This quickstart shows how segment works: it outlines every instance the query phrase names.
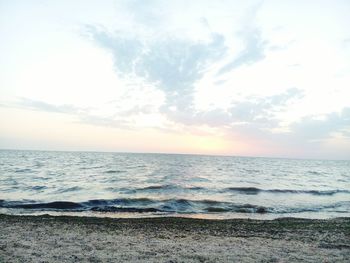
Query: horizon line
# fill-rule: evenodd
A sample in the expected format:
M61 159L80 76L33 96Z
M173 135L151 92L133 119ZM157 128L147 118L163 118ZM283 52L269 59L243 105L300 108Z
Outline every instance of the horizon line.
M27 149L1 148L0 146L0 151L28 151L51 152L61 152L84 153L103 153L126 154L142 154L175 155L189 155L196 156L219 157L224 157L247 158L255 158L278 159L300 160L329 161L350 161L350 159L333 159L319 158L315 158L307 157L309 158L297 157L288 157L278 156L280 157L272 156L253 156L245 155L215 154L193 153L186 153L180 152L182 153L170 152L150 152L134 151L136 152L128 151L114 151L92 150L55 150L49 149L51 150L45 149Z

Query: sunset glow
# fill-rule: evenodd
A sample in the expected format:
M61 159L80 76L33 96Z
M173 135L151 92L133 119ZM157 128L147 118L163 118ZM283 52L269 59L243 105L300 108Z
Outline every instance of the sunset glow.
M0 1L0 109L0 148L13 149L186 153L205 154L348 159L350 155L350 38L349 21L350 3L346 1L189 1L154 1L87 1Z

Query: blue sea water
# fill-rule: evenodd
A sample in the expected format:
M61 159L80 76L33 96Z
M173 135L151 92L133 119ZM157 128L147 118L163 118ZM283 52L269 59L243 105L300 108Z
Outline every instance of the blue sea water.
M289 216L315 218L350 217L350 161L310 160L218 156L163 154L102 153L92 152L63 152L0 150L0 213L19 214L45 213L60 214L77 214L97 216L183 216L217 218L233 218L237 217L254 218L272 218Z

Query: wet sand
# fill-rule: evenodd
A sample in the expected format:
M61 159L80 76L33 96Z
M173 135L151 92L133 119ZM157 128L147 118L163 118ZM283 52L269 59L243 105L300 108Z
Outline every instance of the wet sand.
M46 215L42 216L18 216L0 215L0 262L175 262L350 262L350 218L342 218L326 220L313 220L289 218L270 220L251 220L247 219L213 220L182 218L151 218L125 219L79 217L71 217L65 216L55 217Z

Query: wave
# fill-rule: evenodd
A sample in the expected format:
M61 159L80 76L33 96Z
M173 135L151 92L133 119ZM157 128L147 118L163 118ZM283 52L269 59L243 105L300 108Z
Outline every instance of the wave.
M204 190L207 188L196 186L192 186L194 187L188 187L185 189L192 190Z
M272 208L263 207L251 204L238 204L213 200L200 200L178 199L173 199L159 200L144 198L123 198L119 199L112 199L108 200L104 199L99 199L82 202L57 201L53 202L42 203L0 200L0 208L17 209L25 209L45 211L45 210L56 211L86 211L109 212L155 213L161 212L170 213L216 213L229 212L252 213L262 213L273 212Z
M21 204L16 204L12 206L6 207L9 208L14 208L33 209L56 209L60 210L73 209L77 209L82 208L82 205L78 203L73 202L59 201L55 201L57 202L41 203ZM0 206L5 206L2 204L0 204Z
M179 185L171 185L167 184L165 185L152 185L144 187L136 188L116 188L118 189L110 188L107 189L117 191L122 191L130 193L133 193L145 191L155 191L172 190L176 190L183 191L181 190L190 191L200 191L202 190L209 191L211 190L203 187L196 186L188 187L183 187Z
M307 190L285 189L263 189L255 187L232 187L217 189L213 189L197 186L192 186L186 187L178 185L172 185L167 184L163 185L153 185L137 188L116 188L110 187L106 189L116 192L121 192L132 193L143 192L143 191L147 192L170 191L194 191L217 192L222 193L233 192L244 195L256 195L260 193L283 194L305 194L323 196L329 196L341 193L349 194L350 190L341 189L323 190Z
M172 189L177 188L176 186L168 185L150 185L152 186L142 187L144 188L139 188L135 189L136 191L149 190L157 190L168 189Z
M74 187L65 188L59 189L55 192L58 193L63 193L70 192L79 191L83 189L83 188L78 186L74 186Z
M309 174L316 175L321 175L321 173L316 171L308 171Z
M119 198L117 199L102 199L90 200L82 202L61 201L49 202L36 202L32 200L16 201L12 201L0 200L0 208L13 209L19 209L39 211L56 211L79 212L87 211L117 213L176 213L183 214L218 213L248 213L263 214L267 213L274 214L300 213L307 212L333 211L341 213L348 212L350 208L350 202L341 201L333 204L321 205L309 205L297 207L268 207L260 205L245 203L240 203L226 202L215 200L166 199L162 200L145 198Z
M27 173L32 172L32 170L28 168L25 168L21 169L17 169L16 168L15 173Z
M250 194L252 195L257 194L261 192L274 193L279 193L284 194L282 193L297 194L302 194L323 195L333 195L339 193L350 193L350 190L342 190L338 189L334 190L302 190L282 189L262 189L254 187L231 187L224 189L227 191L237 192L245 194Z
M110 174L117 173L123 173L127 171L119 170L108 170L103 173L106 173Z
M31 187L27 187L29 190L40 191L48 188L45 186L33 186Z

